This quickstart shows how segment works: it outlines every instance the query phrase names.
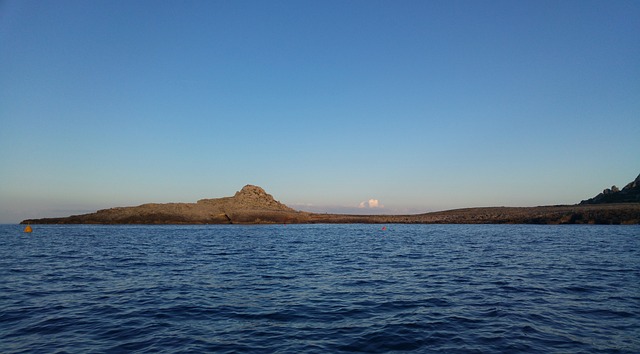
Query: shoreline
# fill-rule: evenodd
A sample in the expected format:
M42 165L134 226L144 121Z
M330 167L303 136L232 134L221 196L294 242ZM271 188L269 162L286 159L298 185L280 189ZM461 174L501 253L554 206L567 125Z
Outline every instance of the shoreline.
M418 214L398 215L366 215L314 213L299 211L260 209L256 208L241 210L227 211L221 214L200 215L201 213L194 211L190 213L185 212L192 204L185 204L178 208L173 204L173 212L165 211L166 204L156 204L151 208L147 205L136 207L113 208L99 211L95 213L58 218L26 219L19 224L73 224L140 225L144 224L155 225L196 225L219 224L349 224L357 223L370 224L392 223L397 224L580 224L640 224L640 203L621 203L617 204L565 205L526 207L480 207L456 209Z

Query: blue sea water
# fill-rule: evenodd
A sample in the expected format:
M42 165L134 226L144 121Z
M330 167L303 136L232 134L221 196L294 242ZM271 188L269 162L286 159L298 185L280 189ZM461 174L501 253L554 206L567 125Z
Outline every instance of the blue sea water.
M593 352L640 353L640 226L432 225L382 225L132 226L35 225L33 233L25 234L20 225L1 225L0 238L0 353L242 352L275 353L377 352L437 352L456 353L553 352L572 353Z

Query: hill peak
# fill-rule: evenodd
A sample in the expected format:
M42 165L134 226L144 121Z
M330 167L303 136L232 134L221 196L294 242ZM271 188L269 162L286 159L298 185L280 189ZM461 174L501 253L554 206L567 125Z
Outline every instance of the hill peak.
M234 202L243 208L250 208L269 209L289 211L294 211L290 208L276 200L262 188L258 186L247 184L240 191L236 192L233 198Z
M250 196L271 197L264 189L258 186L247 184L241 190L236 192L234 197Z
M617 187L615 185L610 188L603 190L603 192L594 197L587 200L583 200L580 204L596 204L619 203L636 203L640 202L640 174L635 180L629 183L621 190Z

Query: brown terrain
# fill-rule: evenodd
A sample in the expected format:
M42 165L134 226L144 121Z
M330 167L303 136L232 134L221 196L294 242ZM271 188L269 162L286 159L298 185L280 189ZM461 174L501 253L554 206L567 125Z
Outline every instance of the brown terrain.
M576 205L545 206L533 207L488 207L460 209L411 215L354 215L313 213L297 211L277 201L260 187L248 185L231 197L212 199L202 199L195 203L146 204L132 207L120 207L101 210L94 213L57 218L31 219L22 221L21 224L258 224L281 223L413 223L446 224L640 224L640 202L634 202L640 195L640 175L635 181L627 185L623 190L619 190L614 186L595 197ZM613 195L618 195L623 202L611 201L617 198ZM597 202L604 199L608 201Z

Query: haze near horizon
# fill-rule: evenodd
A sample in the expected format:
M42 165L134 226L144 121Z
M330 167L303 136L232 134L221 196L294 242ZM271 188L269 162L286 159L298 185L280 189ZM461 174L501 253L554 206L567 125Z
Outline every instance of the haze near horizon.
M6 1L0 2L0 223L12 223L29 218L54 217L91 212L103 208L155 202L194 202L199 199L230 196L247 184L259 185L289 207L317 212L414 213L473 206L526 206L579 203L614 184L621 188L640 173L640 1L547 1L318 1Z

